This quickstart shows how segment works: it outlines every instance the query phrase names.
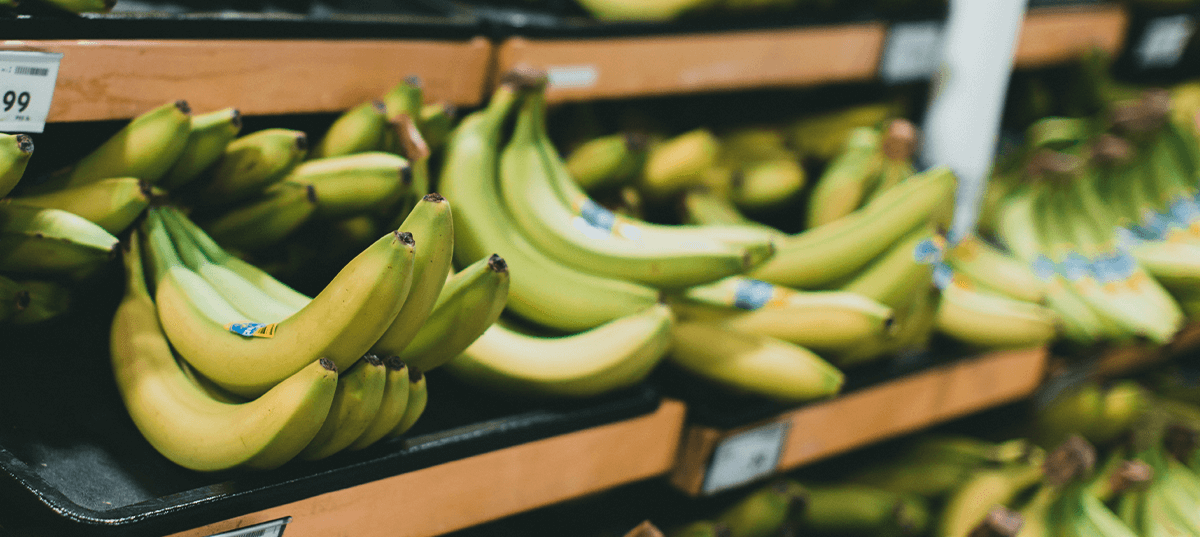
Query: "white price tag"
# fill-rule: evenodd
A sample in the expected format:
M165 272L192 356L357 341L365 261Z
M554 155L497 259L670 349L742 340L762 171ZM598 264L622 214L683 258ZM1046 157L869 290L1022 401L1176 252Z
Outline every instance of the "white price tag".
M1148 22L1143 35L1136 50L1136 55L1141 68L1163 68L1175 66L1180 60L1187 45L1195 31L1195 22L1190 15L1175 15L1152 19Z
M885 45L880 67L880 75L886 83L896 83L927 79L937 71L942 58L944 26L940 21L922 21L920 22L902 22L891 25Z
M789 426L788 422L780 422L764 426L726 438L716 446L703 486L703 493L708 494L740 485L771 474L775 471L782 450Z
M547 69L548 82L550 87L559 88L588 88L594 86L598 78L598 73L596 67L592 65L579 65L575 66L555 66Z
M0 132L27 132L42 133L49 113L62 54L52 53L20 51L0 51Z
M285 526L292 520L291 516L278 519L217 534L213 534L208 537L282 537Z

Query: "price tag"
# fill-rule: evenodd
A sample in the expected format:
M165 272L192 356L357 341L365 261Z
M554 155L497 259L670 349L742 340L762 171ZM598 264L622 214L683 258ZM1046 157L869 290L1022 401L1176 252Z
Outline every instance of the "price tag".
M576 66L555 66L547 69L548 84L551 87L563 89L568 88L588 88L594 86L598 78L598 73L596 67L592 65L578 65Z
M1136 50L1136 55L1141 68L1165 68L1174 66L1179 62L1187 45L1195 31L1195 22L1190 15L1173 15L1150 20L1146 25L1145 30Z
M53 95L60 62L63 54L21 51L0 51L0 132L43 132Z
M880 66L880 75L886 83L896 83L927 79L936 72L941 62L944 25L937 21L894 23L889 31Z
M750 482L761 477L769 475L775 471L789 427L788 422L779 422L760 427L726 438L716 447L704 481L703 493L708 494Z
M212 534L208 537L281 537L287 524L291 522L291 516L278 519L217 534Z

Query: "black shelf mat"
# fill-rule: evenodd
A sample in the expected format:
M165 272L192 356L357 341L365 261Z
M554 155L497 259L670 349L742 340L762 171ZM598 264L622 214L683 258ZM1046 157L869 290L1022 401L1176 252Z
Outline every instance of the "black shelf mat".
M108 361L107 326L120 291L120 280L112 273L90 283L86 303L77 304L76 312L50 324L20 329L5 327L0 332L5 348L0 375L0 506L0 535L10 531L31 535L137 536L173 533L333 491L512 446L652 413L661 401L656 391L646 385L586 401L549 401L496 396L461 384L439 370L429 373L430 401L426 414L405 437L384 441L358 452L340 453L319 462L294 461L270 472L230 471L210 473L187 471L158 454L139 434L119 400Z

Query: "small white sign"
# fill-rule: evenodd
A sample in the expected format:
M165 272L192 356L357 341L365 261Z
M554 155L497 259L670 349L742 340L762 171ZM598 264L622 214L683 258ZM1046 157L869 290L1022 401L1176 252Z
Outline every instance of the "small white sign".
M548 82L550 87L561 89L576 89L589 88L595 85L598 79L598 72L595 66L591 65L577 65L575 66L555 66L547 69Z
M281 537L287 524L293 519L289 516L274 520L217 534L213 534L208 537Z
M771 474L775 471L782 451L789 427L788 422L779 422L760 427L726 438L716 447L703 484L703 494L709 494L747 483Z
M49 113L61 59L64 54L54 53L19 51L0 51L0 132L25 132L42 133Z
M1140 68L1166 68L1175 66L1180 60L1188 43L1195 32L1195 22L1190 15L1177 15L1154 18L1147 23L1144 33L1137 47L1136 53Z
M929 79L937 70L942 58L944 24L938 21L921 21L919 22L902 22L891 25L885 46L879 70L881 78L888 83L897 83Z

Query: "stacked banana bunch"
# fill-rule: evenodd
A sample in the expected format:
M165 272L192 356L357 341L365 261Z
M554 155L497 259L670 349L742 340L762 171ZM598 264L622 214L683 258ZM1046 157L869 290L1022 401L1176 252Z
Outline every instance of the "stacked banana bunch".
M116 0L41 0L31 3L45 6L61 12L74 14L93 13L108 13L116 6ZM9 9L21 13L27 11L22 8L22 2L18 0L0 0L0 9Z
M625 0L577 0L581 6L598 19L606 21L669 21L688 16L718 13L770 13L788 11L801 11L809 13L826 11L846 3L832 0ZM936 5L945 0L882 0L877 3L881 9L890 10L911 8L915 5Z

